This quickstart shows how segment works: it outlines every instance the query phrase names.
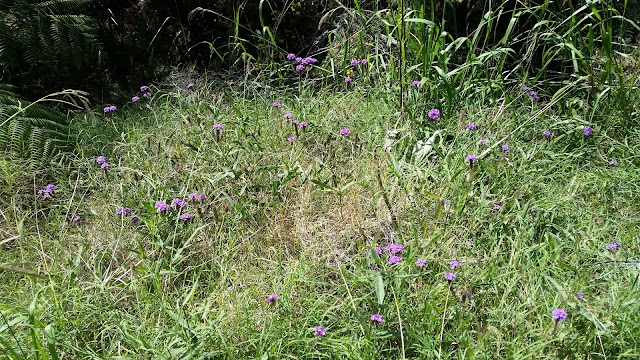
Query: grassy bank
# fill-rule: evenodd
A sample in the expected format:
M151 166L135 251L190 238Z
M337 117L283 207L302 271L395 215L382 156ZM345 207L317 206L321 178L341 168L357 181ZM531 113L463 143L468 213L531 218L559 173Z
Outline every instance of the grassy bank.
M640 133L630 116L578 106L569 93L541 94L537 101L518 85L496 99L470 98L448 110L428 97L428 84L410 87L401 116L396 90L371 89L355 83L340 88L251 94L200 81L193 88L177 87L152 88L153 95L108 114L89 114L73 120L79 134L77 157L66 162L53 177L31 176L18 164L2 159L0 307L0 352L11 358L195 358L476 359L505 358L637 358L640 354L639 275ZM37 192L51 182L56 187L48 198ZM566 318L551 315L558 307L567 313ZM108 170L95 162L104 155ZM309 126L290 125L293 119Z

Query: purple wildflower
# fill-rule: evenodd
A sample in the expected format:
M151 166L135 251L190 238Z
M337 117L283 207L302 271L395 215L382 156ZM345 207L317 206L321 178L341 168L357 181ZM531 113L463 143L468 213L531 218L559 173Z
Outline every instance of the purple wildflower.
M394 256L389 257L388 262L389 265L393 265L398 264L403 260L398 256L394 255Z
M305 66L301 64L300 64L296 66L295 69L297 72L301 72L305 70Z
M268 303L272 303L276 302L279 298L279 296L275 294L270 294L272 295L267 296L266 300Z
M163 200L159 200L158 202L157 200L154 206L160 214L161 213L170 210L170 206L165 202Z
M345 127L346 128L341 129L340 131L340 135L345 136L345 137L351 134L350 129Z
M528 92L530 89L531 91L531 88L527 86L524 86L523 89L523 91Z
M445 273L444 276L445 279L450 282L456 279L456 275L453 273L447 272L449 273Z
M479 143L481 144L479 145L485 145L487 144L487 140L485 139L481 139Z
M592 135L592 128L589 126L584 126L583 131L585 137L588 137Z
M188 199L191 201L197 201L201 202L205 200L206 199L206 195L204 194L199 194L196 192L192 192L194 193L189 194Z
M273 103L272 106L276 108L281 108L282 106L283 105L279 102L277 101Z
M295 59L296 63L302 63L303 59L300 57L296 57Z
M101 164L101 169L108 170L110 166L110 164L106 162L105 162Z
M378 314L372 314L370 318L371 321L377 323L383 323L384 321L384 319L382 315Z
M55 185L53 184L49 184L43 189L39 189L37 193L43 195L43 199L46 199L52 196L53 194L55 189Z
M477 128L476 124L470 123L466 125L467 130L471 131L475 131Z
M106 160L105 156L99 156L96 158L96 162L101 165L106 162Z
M347 76L346 78L345 76L344 82L348 84L352 82L353 81L352 78Z
M618 165L617 161L615 160L610 160L608 163L608 165L614 167Z
M502 145L502 149L504 152L508 152L510 149L509 145L508 144L504 144Z
M466 160L471 163L477 162L478 159L476 155L472 154L470 154L466 156Z
M134 224L138 224L140 220L139 217L134 215L133 217L132 215L131 222Z
M614 243L607 244L605 248L606 248L606 250L612 251L617 249L621 247L621 243L619 242L612 242Z
M292 120L291 123L291 125L295 126L299 125L299 121L297 120Z
M144 85L140 87L140 92L144 92L143 93L147 91L149 88L148 86Z
M418 87L420 85L420 81L418 80L413 80L410 84L411 86Z
M424 267L426 264L426 260L422 259L418 259L416 262L416 265L420 267Z
M116 210L116 214L117 216L130 215L132 212L133 211L129 208L117 207Z
M435 120L439 119L441 114L439 109L435 108L432 108L428 113L428 117L434 120Z
M193 88L194 87L194 83L190 83L188 84L187 84L186 88L189 89Z
M497 211L501 209L501 206L499 204L495 204L492 206L492 210Z
M294 60L296 59L296 55L292 53L290 53L287 55L287 59L290 60Z
M567 314L564 309L559 308L552 310L552 319L556 322L563 321L567 318Z
M359 61L355 59L353 59L350 61L350 65L353 66L357 66L359 63Z
M140 99L140 97L138 96L133 96L131 100L133 103L134 101L134 103L139 101Z
M368 64L368 60L367 59L364 59L360 60L360 62L362 65L366 65Z
M185 213L179 216L181 217L179 217L181 220L186 222L187 221L193 217L190 213Z
M74 215L76 216L73 216L72 220L73 222L77 222L81 220L81 217L78 215Z
M142 95L146 98L152 97L151 96L153 95L149 92L147 92Z
M375 246L374 249L377 254L380 255L382 254L382 250L380 246Z
M543 135L545 138L549 138L553 135L552 134L549 130L545 130L544 132L543 130Z
M390 253L396 255L394 254L400 253L404 251L404 246L400 244L391 243L385 247L385 250L389 251Z
M292 119L293 115L292 113L287 113L283 116L287 119Z
M320 338L326 334L326 329L321 326L317 326L315 327L314 336L315 336Z
M452 269L456 269L454 268L462 266L458 261L454 260L453 260L448 263L451 270Z
M304 121L302 122L301 123L300 121L299 126L304 129L305 128L308 126L308 122Z
M296 137L294 136L290 136L289 138L288 136L288 140L292 145L296 139Z
M578 292L576 295L577 299L582 300L584 297L584 293L582 292Z
M174 198L171 202L171 206L175 207L176 208L182 208L186 203L183 199L179 198Z
M213 129L217 131L221 131L223 128L223 126L219 123L213 125Z

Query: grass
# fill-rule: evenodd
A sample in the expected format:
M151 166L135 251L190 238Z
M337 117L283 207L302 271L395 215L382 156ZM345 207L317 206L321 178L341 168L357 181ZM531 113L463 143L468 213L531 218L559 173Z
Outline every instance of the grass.
M201 79L191 92L182 86L154 88L154 99L125 107L115 115L86 114L73 120L79 134L76 157L59 167L53 178L31 176L17 163L1 160L0 234L0 353L9 358L199 358L474 359L637 358L640 354L639 276L640 130L630 125L633 120L613 111L596 116L594 108L572 106L570 95L543 94L541 102L533 102L517 88L504 92L498 101L473 96L435 121L423 115L433 105L420 94L431 93L427 88L411 88L405 102L407 116L398 115L397 95L359 85L341 91L302 88L292 92L243 93ZM205 203L189 203L181 212L195 215L185 223L176 210L158 215L153 203L186 197L192 192L207 194ZM287 140L295 131L282 117L286 111L311 124L291 145ZM387 265L388 251L378 255L374 247L402 243L401 264ZM440 129L423 158L415 155L415 141L427 139ZM44 201L35 191L52 182L57 186L53 197ZM115 207L129 207L140 222L115 215ZM567 320L554 324L550 312L557 307L567 311ZM112 167L105 173L94 160L103 154ZM483 154L471 170L464 157ZM324 338L313 337L315 325L328 329ZM377 325L368 319L379 312L385 322ZM211 126L223 124L220 142ZM584 125L593 126L593 136L583 137ZM610 252L604 246L617 241L622 247ZM463 266L451 271L448 262L457 259ZM272 305L265 298L272 293L280 296ZM464 129L470 121L479 127L475 132ZM457 278L449 283L443 276L454 272ZM338 134L346 126L352 131L348 137ZM542 131L550 130L554 136L545 140ZM273 101L282 101L283 109L273 108ZM511 146L508 152L500 151L503 142ZM419 259L427 260L423 268L414 263ZM607 165L614 158L619 166Z

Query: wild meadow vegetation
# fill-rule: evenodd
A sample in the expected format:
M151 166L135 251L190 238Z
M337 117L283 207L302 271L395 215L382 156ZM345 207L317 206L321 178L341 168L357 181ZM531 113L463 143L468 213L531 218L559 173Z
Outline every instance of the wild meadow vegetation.
M280 47L274 28L263 17L263 8L280 6L283 16L295 16L305 1L282 4L259 1L260 28L249 41L240 37L241 16L235 18L236 32L222 48L210 43L212 54L230 66L224 73L180 66L165 77L132 86L125 92L97 101L87 91L65 90L29 103L6 85L0 91L0 358L15 359L555 359L636 359L640 357L640 150L637 30L632 3L487 3L478 22L448 24L446 14L455 3L339 4L319 21L337 21L320 52ZM214 11L196 7L194 14Z

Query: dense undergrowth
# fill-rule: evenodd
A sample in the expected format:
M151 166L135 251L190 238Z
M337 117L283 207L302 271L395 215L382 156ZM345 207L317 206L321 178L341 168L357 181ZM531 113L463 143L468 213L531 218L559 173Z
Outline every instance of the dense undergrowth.
M403 106L416 116L401 116L395 92L353 83L339 91L301 88L282 92L242 91L199 79L191 88L182 79L177 87L151 87L154 95L104 115L87 114L72 121L79 131L77 155L51 177L31 176L17 164L2 161L2 245L0 348L8 358L379 358L634 358L639 356L638 282L640 151L638 130L623 112L602 112L578 106L577 87L543 95L537 102L520 86L512 87L495 102L478 97L434 119L420 109L442 107L427 95L429 84L411 87ZM552 320L552 311L560 307L568 314L565 320ZM385 322L371 321L377 313ZM292 119L309 125L291 125Z

